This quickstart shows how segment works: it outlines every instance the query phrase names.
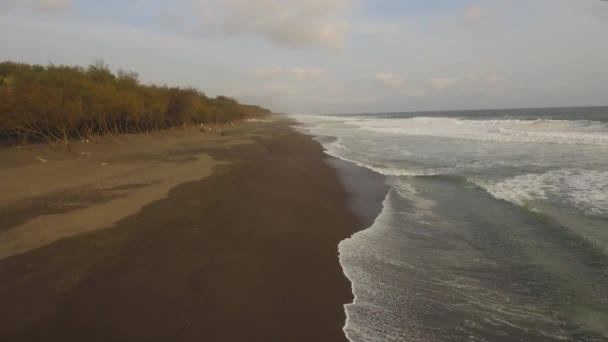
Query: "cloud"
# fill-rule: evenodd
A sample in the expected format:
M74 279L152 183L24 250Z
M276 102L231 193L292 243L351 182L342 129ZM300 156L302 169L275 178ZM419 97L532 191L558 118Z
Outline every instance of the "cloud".
M67 8L71 6L71 0L3 0L0 4L0 10L6 10L21 7L31 8L42 11L51 11L62 10Z
M261 67L254 70L254 74L259 77L267 79L276 78L291 78L303 81L309 81L323 79L327 74L327 69L319 66L307 67L297 66L293 67L277 66L264 66L266 67Z
M259 77L260 78L274 78L285 75L286 69L286 68L282 66L263 66L265 67L261 67L257 68L253 71L255 75Z
M287 100L292 96L295 91L291 85L283 84L269 84L267 85L259 85L234 89L225 90L224 93L228 96L236 98L240 101L253 104L262 104L265 106L275 109L279 109L284 107Z
M295 67L290 70L296 78L300 80L316 80L322 78L326 75L327 71L324 67Z
M503 82L504 80L505 79L500 76L496 75L491 75L487 77L487 82L491 85L497 85Z
M444 90L452 87L458 84L459 83L459 79L455 78L430 78L429 82L431 86L434 90Z
M484 16L485 12L483 8L479 5L477 4L473 4L468 7L465 12L465 19L467 23L472 24L480 22Z
M37 1L33 1L38 9L47 10L58 10L68 8L71 4L71 0L35 0Z
M344 19L344 15L352 0L309 0L305 1L293 0L192 0L200 12L203 29L208 30L217 30L230 34L249 34L259 36L274 43L291 47L312 47L341 48L345 43L345 37L350 28L348 21Z
M429 95L429 90L425 88L414 88L410 89L404 89L402 92L403 95L409 97L421 98L425 97Z
M266 97L282 97L289 94L294 90L291 86L283 84L279 84L275 85L269 85L246 88L232 89L226 91L227 95L233 97L249 98Z
M174 9L168 8L164 8L159 11L157 19L160 24L164 26L176 28L184 28L187 22L187 18L183 14L179 12Z
M401 88L404 84L405 83L403 77L400 75L394 73L382 72L381 72L374 75L374 79L385 87L394 89Z
M98 57L104 57L110 65L139 71L143 80L174 85L194 85L213 95L231 93L250 101L285 110L328 112L478 108L489 107L561 106L605 104L608 90L608 70L605 66L608 55L608 1L590 0L539 0L522 3L496 0L440 1L431 7L426 0L398 1L345 0L307 1L283 0L179 0L175 1L125 0L119 8L90 6L92 0L72 1L75 16L39 15L30 12L66 8L70 1L0 0L0 7L22 9L0 17L0 42L9 48L3 51L4 58L38 63L53 62L86 65ZM339 52L330 49L345 46ZM296 51L285 46L299 47Z

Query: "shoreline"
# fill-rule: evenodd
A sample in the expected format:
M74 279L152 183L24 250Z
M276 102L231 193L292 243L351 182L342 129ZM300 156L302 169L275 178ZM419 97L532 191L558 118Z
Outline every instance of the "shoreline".
M343 257L341 248L343 244L369 229L371 229L384 208L386 198L390 190L386 182L387 177L371 170L348 161L329 155L328 161L337 171L340 179L350 196L349 203L351 209L360 219L364 223L364 227L338 243L338 261L341 269L350 284L352 296L352 300L343 306L346 318L343 327L343 331L348 341L350 341L348 330L349 320L348 307L355 305L357 302L357 295L355 289L355 285L342 261Z
M351 181L357 183L363 170L348 166L335 167L318 142L290 127L288 122L258 124L227 135L249 134L251 142L226 147L218 144L202 147L201 151L220 163L208 177L179 185L170 190L167 197L146 205L137 213L121 220L111 227L67 238L0 261L0 278L11 280L0 282L0 298L6 305L0 311L0 339L21 341L44 337L48 340L77 341L181 340L240 341L244 340L293 341L347 341L343 331L346 315L343 307L353 300L351 286L339 263L338 246L341 241L369 226L364 218L355 214L352 209L365 204L373 208L368 189L355 192L344 183L350 175Z
M387 197L390 191L390 187L386 182L387 176L355 162L341 158L330 153L323 144L324 140L332 142L339 138L324 136L318 136L311 133L301 133L309 136L323 147L327 162L330 166L336 170L338 177L349 195L348 203L351 210L359 219L363 223L363 227L341 241L338 245L338 261L344 275L347 279L351 287L352 300L344 305L345 319L343 327L343 331L348 341L350 341L348 329L349 321L348 307L356 305L357 301L357 295L355 289L355 284L349 275L347 270L343 262L342 248L343 244L354 238L358 235L372 228L378 218L384 209Z

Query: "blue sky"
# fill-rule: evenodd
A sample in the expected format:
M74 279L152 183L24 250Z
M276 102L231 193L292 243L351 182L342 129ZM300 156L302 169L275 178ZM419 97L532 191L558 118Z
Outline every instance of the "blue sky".
M101 57L114 69L136 70L144 82L198 87L211 95L225 94L246 102L260 104L277 111L304 113L369 112L519 107L608 105L608 2L597 0L325 0L107 0L0 0L0 59L39 63L86 65Z

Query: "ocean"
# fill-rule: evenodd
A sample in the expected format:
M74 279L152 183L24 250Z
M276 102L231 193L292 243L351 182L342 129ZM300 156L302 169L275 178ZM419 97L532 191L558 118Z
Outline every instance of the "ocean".
M296 115L300 129L318 138L328 154L385 175L389 189L380 214L371 227L342 242L339 247L340 262L353 287L355 302L346 306L347 320L344 330L351 341L608 341L608 107L440 112L339 115Z

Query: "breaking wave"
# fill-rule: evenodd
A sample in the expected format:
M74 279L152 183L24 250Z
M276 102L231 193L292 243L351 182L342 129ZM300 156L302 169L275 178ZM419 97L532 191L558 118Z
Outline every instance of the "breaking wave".
M604 123L596 121L578 120L574 121L566 120L476 120L453 118L416 117L408 119L378 119L345 121L347 124L355 126L361 129L386 134L397 134L417 136L428 136L467 139L472 140L523 143L543 143L608 146L608 126Z

